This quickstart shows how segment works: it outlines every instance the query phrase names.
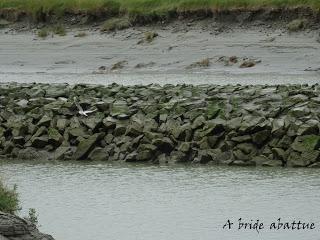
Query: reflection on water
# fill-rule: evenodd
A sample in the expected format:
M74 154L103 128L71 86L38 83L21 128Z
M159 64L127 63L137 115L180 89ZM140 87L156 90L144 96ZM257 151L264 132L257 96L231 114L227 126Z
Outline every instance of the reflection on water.
M40 216L41 230L51 234L58 240L86 240L90 239L101 240L143 240L147 239L160 240L182 240L243 239L247 240L266 239L270 240L283 239L299 240L301 239L318 240L320 229L320 183L319 170L314 169L250 168L243 168L208 166L167 166L127 165L103 163L58 162L53 163L10 162L0 162L0 173L9 184L17 184L24 210L20 214L26 214L28 208L36 208ZM296 219L316 222L316 230L293 232L264 230L259 235L254 231L223 230L222 225L229 219L236 221L240 217L249 221L259 219L267 224L280 218L288 220Z

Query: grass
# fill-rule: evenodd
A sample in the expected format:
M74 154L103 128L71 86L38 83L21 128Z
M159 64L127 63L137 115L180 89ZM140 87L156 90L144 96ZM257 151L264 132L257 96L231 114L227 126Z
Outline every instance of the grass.
M111 18L104 22L104 23L101 28L101 31L104 32L112 31L116 30L120 30L125 29L130 27L130 22L128 18Z
M88 36L87 35L87 33L85 32L80 32L76 34L75 33L74 37L79 37L80 38Z
M40 29L37 33L38 37L45 39L45 38L49 36L50 32L51 33L61 36L65 36L66 35L66 31L64 26L59 24L49 28L47 27Z
M14 213L18 210L19 210L19 204L18 195L16 191L16 186L12 189L7 188L0 180L0 211L13 214Z
M11 8L26 12L35 17L45 14L51 14L62 15L66 13L77 13L81 12L88 13L112 13L115 15L144 16L165 16L173 12L187 12L199 10L209 11L214 10L236 8L268 8L273 7L277 8L290 7L300 7L298 6L309 7L318 10L320 9L320 0L0 0L0 9Z
M39 30L37 34L38 36L38 37L42 38L46 38L49 34L49 32L47 28L43 28Z
M53 27L52 31L53 33L58 35L61 36L65 36L66 34L66 30L64 26L62 25L57 25Z
M154 32L146 32L145 35L145 40L150 43L151 42L157 37L158 37L158 33Z

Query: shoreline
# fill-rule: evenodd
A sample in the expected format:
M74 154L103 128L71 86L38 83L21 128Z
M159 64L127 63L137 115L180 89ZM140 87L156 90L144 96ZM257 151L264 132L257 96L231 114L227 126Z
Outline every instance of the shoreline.
M79 160L137 162L146 162L158 164L179 163L207 164L244 166L320 167L320 145L318 108L319 110L319 85L308 86L304 85L251 86L185 85L176 85L125 86L114 84L106 86L94 85L87 85L11 84L0 84L0 91L2 96L1 119L1 142L0 146L2 158L14 158L28 160L44 159L51 160ZM80 105L84 111L89 110L88 117L79 114Z

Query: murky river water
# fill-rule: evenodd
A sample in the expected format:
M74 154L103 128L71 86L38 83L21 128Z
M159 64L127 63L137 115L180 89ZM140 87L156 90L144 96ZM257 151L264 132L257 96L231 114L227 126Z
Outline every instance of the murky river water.
M251 240L261 239L276 240L284 239L299 240L303 239L314 240L320 239L320 181L319 170L303 169L257 168L242 168L207 166L165 166L125 165L102 163L90 163L68 162L48 163L14 162L0 162L0 174L10 185L17 184L23 210L19 215L26 215L28 208L36 208L40 216L41 230L51 234L58 240L106 240L199 240L228 239ZM292 231L285 230L273 231L266 229L271 222L276 221L280 216L284 221L301 220L305 222L315 222L316 230ZM236 230L237 225L230 230L223 230L222 227L228 219L235 222L241 217L247 221L259 219L265 223L265 228L258 233L252 230Z

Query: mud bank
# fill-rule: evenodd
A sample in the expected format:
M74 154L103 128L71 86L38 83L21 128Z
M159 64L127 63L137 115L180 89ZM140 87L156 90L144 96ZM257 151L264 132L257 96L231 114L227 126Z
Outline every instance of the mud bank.
M261 86L174 85L124 86L115 84L107 86L91 85L16 84L12 83L0 85L1 103L0 150L2 157L35 160L91 160L137 162L148 162L164 164L172 163L217 164L247 166L259 166L320 167L319 107L320 103L320 86L295 85ZM84 111L90 110L87 117L80 114L81 107Z
M130 24L132 26L160 23L167 23L179 19L179 20L186 19L193 20L206 19L206 18L221 22L239 22L243 23L248 22L262 21L266 22L270 21L273 22L277 21L282 23L299 18L303 18L307 19L314 24L318 23L320 19L320 9L309 7L306 3L304 6L291 6L283 7L267 6L263 7L259 6L255 7L234 7L230 6L225 8L211 7L202 7L176 9L176 8L164 10L154 9L145 9L145 12L137 11L131 12L124 9L114 9L102 7L99 9L86 10L76 9L49 9L45 7L32 9L4 8L0 9L0 18L13 22L27 22L33 24L41 23L52 24L62 22L67 25L86 24L90 24L104 21L113 17L122 18L129 18Z
M160 83L181 83L181 77L176 75L187 75L191 77L190 83L249 84L255 83L260 84L315 83L319 80L320 64L320 42L319 30L303 30L296 32L289 32L286 27L277 26L275 22L265 23L258 22L249 26L241 24L218 23L209 19L194 21L182 20L163 25L135 27L119 31L100 33L100 26L76 28L66 28L66 36L50 35L43 39L37 35L37 31L26 30L22 31L7 28L0 30L0 82L15 81L19 82L78 83L102 83L106 84L114 82L123 84ZM145 34L154 32L159 35L149 42L145 41ZM188 82L188 77L182 77L183 81ZM84 32L84 37L75 37Z

